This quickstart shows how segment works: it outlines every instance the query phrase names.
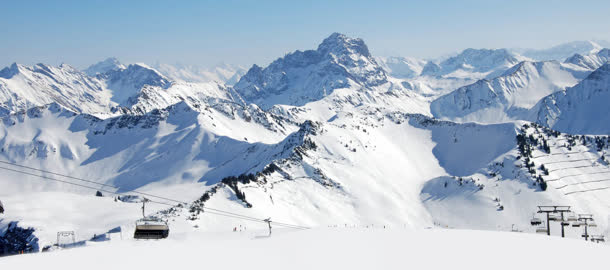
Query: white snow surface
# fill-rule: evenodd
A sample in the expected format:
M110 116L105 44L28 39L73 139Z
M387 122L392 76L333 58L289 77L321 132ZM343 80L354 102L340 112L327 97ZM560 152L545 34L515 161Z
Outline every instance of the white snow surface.
M88 248L73 249L57 252L8 257L0 260L0 267L7 269L23 268L28 269L61 265L63 269L146 269L190 268L197 267L232 269L400 269L411 268L440 269L525 269L545 268L560 269L604 269L606 262L605 255L609 250L607 246L576 240L566 240L558 238L519 233L432 229L428 230L408 230L397 227L384 228L335 228L300 231L288 231L276 230L270 238L264 231L249 231L242 232L173 234L167 241L140 241L126 240L95 244Z

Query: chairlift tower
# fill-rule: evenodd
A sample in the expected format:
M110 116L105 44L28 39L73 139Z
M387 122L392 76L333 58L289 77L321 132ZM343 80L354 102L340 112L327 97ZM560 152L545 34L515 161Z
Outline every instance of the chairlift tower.
M144 197L142 201L143 205L142 206L142 212L143 218L146 218L145 211L145 204L150 201L150 200L145 197Z
M539 213L546 214L546 218L547 220L546 224L547 228L547 235L550 236L550 221L557 221L561 222L561 226L562 230L561 233L562 237L565 237L565 226L567 226L570 224L568 222L564 220L564 213L566 213L571 212L570 207L571 206L538 206L538 209L537 213ZM559 218L555 216L551 216L551 213L555 214L558 213L560 214L560 218Z
M582 222L582 224L584 227L584 234L581 236L586 239L584 240L586 241L588 240L590 236L588 233L588 227L594 227L598 226L594 223L593 215L591 214L579 214L578 221Z

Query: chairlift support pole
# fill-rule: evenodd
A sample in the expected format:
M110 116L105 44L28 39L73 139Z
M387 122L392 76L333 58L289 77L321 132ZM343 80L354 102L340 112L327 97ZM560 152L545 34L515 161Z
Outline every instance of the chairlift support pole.
M145 198L143 198L142 203L143 203L142 208L142 212L143 218L146 218L145 211L145 206L146 202L150 201L149 199Z
M560 213L561 217L561 221L559 222L563 223L564 213L569 212L571 212L570 207L571 206L538 206L538 209L537 213L544 213L546 214L547 224L547 235L550 236L550 214L553 213ZM564 227L565 227L562 223L561 226L562 229L561 233L562 237L565 237L565 232Z
M579 214L579 216L578 220L584 222L584 228L585 226L584 234L582 235L585 239L585 241L588 241L589 236L588 231L589 221L593 221L592 214Z

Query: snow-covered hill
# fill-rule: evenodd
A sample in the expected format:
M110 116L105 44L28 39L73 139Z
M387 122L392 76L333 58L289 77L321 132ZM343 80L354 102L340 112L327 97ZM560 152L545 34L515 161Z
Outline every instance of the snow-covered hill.
M508 70L500 76L492 79L486 79L480 80L473 84L465 86L435 100L431 104L431 112L435 117L459 121L473 121L487 123L493 123L509 121L513 119L525 119L528 110L534 106L539 100L548 95L574 85L591 72L587 70L575 69L555 61L537 62L523 61Z
M576 134L610 134L610 126L608 117L610 113L608 102L610 99L610 64L606 63L592 73L576 85L563 91L557 92L542 99L536 106L531 109L531 120L552 128L565 132Z

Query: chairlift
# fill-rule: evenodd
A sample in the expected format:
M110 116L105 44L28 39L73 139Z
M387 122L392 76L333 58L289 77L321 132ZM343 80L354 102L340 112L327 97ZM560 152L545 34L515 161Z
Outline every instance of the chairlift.
M562 221L561 224L563 226L568 226L571 224L567 221Z
M549 215L549 216L548 220L551 221L561 221L561 217L557 215Z
M136 228L134 234L134 239L160 239L167 238L169 234L169 228L168 223L160 219L154 218L145 218L137 221L136 224Z
M597 227L597 224L595 222L592 222L587 224L589 227Z
M531 225L534 226L542 224L542 223L541 219L534 216L531 220Z
M567 221L570 222L576 222L577 220L576 216L575 215L571 215L567 217Z
M582 224L582 222L578 221L576 221L572 223L572 227L580 227Z

